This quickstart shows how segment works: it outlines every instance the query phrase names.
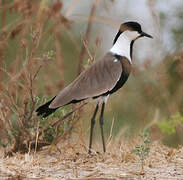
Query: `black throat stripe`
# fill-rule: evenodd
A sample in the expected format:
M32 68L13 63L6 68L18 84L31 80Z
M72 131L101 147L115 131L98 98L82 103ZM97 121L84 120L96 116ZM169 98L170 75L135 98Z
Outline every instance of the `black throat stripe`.
M113 42L113 46L115 44L120 35L121 35L122 31L119 30L115 37L114 41Z

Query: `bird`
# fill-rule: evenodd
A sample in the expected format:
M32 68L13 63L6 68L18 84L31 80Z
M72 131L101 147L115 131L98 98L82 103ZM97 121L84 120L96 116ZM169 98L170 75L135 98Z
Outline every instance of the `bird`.
M122 87L123 87L129 76L132 68L132 62L133 46L135 41L142 37L154 38L152 36L142 31L141 25L137 22L133 21L129 21L121 24L119 30L114 38L112 47L101 59L96 61L89 67L78 75L78 77L56 95L52 99L41 106L36 110L38 116L47 117L58 109L66 105L73 104L83 101L96 101L96 106L93 115L91 119L89 144L88 153L91 153L92 145L93 133L97 112L101 106L101 110L99 120L100 127L103 147L104 154L106 151L104 132L103 128L104 120L104 113L105 105L107 101L109 96L114 93Z

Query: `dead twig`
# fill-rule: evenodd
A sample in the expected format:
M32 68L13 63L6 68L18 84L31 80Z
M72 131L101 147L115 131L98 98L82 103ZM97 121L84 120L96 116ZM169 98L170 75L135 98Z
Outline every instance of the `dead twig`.
M114 120L116 119L113 118L110 131L110 134L107 140L107 145L108 147L112 139L112 133L114 124Z
M80 109L85 105L88 103L86 102L80 105L80 106L75 108L60 119L57 120L52 122L52 123L46 126L43 130L44 131L48 130L48 129L51 125L52 127L57 125L59 122L63 122L65 119L71 115L76 111Z
M90 12L88 23L86 33L84 39L85 43L86 41L88 45L90 38L91 27L93 23L93 20L97 6L98 2L98 0L94 0L96 1L94 2ZM82 68L83 61L85 57L86 52L86 48L85 47L83 43L79 57L78 73L78 76L82 71L82 70L83 66Z
M1 40L0 47L0 66L2 66L4 60L4 56L6 47L6 40L5 42L6 36L6 32L4 28L6 25L6 9L3 8L1 11L1 20L2 24L1 22L2 26L1 28L2 30L0 36L0 42ZM0 71L0 89L2 89L1 81L3 73L4 72ZM3 0L1 1L2 7L6 5L6 0Z
M38 144L39 130L39 122L38 122L36 136L35 144L34 155L36 153Z

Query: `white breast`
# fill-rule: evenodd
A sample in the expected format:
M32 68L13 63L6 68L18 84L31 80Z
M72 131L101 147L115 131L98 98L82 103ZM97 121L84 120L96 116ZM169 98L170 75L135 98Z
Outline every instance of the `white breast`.
M128 31L123 32L118 38L116 42L110 50L110 52L111 52L118 55L123 56L127 58L132 65L132 60L130 54L130 50L131 42L136 39L139 35L139 33L135 31L130 31L126 30Z

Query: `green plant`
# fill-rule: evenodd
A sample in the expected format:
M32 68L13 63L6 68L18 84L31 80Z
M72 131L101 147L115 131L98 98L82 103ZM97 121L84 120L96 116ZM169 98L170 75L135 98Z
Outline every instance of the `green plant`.
M179 113L175 113L177 114L172 115L169 120L164 120L157 123L158 127L160 128L163 133L165 133L172 134L176 132L176 127L182 123L183 123L183 116Z
M139 132L139 136L141 140L141 143L134 148L133 151L139 158L141 163L141 174L143 173L144 175L144 164L145 160L148 155L150 151L150 149L149 145L151 141L151 139L149 137L149 128L145 128L140 134Z

